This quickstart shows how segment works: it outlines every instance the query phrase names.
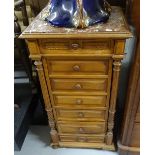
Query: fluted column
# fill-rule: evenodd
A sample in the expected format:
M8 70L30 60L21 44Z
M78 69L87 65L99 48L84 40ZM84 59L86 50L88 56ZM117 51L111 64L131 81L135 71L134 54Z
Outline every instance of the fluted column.
M59 139L56 129L55 124L53 111L50 100L49 93L47 87L45 76L44 74L42 62L39 60L37 61L35 61L36 69L38 72L38 74L42 90L44 100L45 106L46 112L47 110L48 120L49 124L51 128L51 132L50 132L52 140L52 144L50 145L54 146L58 146Z
M113 141L113 136L114 120L115 111L116 103L118 89L118 85L120 72L121 64L121 60L114 60L113 65L113 74L112 83L111 94L110 105L109 109L108 124L107 134L106 139L106 143L107 145L111 145Z

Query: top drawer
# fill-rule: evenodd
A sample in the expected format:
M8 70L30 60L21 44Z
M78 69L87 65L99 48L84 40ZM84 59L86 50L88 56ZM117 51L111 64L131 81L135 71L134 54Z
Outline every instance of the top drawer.
M39 45L41 53L48 54L67 54L76 52L79 53L79 52L86 53L91 53L92 50L94 54L94 51L106 52L111 53L111 52L113 49L113 40L102 40L104 39L96 40L74 40L66 39L62 40L52 39L43 39L39 40Z

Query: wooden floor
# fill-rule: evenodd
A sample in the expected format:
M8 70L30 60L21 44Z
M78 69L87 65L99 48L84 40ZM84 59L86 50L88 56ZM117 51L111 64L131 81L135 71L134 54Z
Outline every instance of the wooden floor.
M49 128L46 126L31 126L29 130L23 145L21 150L22 151L18 152L16 150L14 155L118 155L116 152L108 151L93 149L81 149L65 148L53 149L49 146L50 144L50 138L48 134L49 132Z

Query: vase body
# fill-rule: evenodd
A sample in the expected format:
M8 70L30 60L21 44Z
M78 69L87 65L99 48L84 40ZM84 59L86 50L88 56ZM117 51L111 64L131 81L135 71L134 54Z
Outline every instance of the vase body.
M51 0L50 5L49 13L47 17L46 16L46 21L47 21L52 25L60 27L82 27L80 28L88 27L88 26L96 24L96 23L105 22L109 19L110 13L110 5L104 0Z

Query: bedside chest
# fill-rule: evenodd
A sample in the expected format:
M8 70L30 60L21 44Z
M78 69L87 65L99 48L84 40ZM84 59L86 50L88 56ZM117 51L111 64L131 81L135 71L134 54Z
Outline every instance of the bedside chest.
M109 21L105 24L100 24L84 29L77 29L59 28L53 27L41 19L43 15L47 10L47 7L40 13L23 33L20 37L26 39L30 53L30 58L35 61L36 68L38 72L48 118L51 131L52 146L69 147L102 148L100 149L114 150L113 137L114 117L118 86L120 68L121 66L121 61L124 57L125 39L132 36L129 30L120 7L112 7L112 12Z

